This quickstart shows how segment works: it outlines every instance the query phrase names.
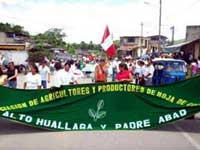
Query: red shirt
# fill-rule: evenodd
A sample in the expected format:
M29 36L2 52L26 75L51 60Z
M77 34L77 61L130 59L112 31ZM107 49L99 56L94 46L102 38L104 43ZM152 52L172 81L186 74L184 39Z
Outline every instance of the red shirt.
M123 79L130 79L129 75L130 75L131 72L129 70L125 70L122 72L121 70L117 75L117 80L119 80L119 81Z

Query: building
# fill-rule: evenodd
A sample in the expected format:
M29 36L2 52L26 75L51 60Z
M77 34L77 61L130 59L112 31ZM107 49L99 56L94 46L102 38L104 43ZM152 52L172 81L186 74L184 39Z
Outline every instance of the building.
M0 32L0 43L7 43L12 44L10 43L19 44L23 44L27 42L29 42L30 39L29 36L23 34L19 34L11 32Z
M19 34L11 32L0 32L0 50L22 50L29 49L30 45L29 40L30 42L30 40L29 36L23 34Z
M0 32L0 50L24 50L29 48L30 44L28 43L30 39L29 36L22 34L17 34L10 32Z
M159 35L156 35L152 36L148 36L149 41L148 44L148 48L152 50L158 50L160 46L161 49L165 48L168 42L168 38L165 36L161 35L160 38L160 42L159 39Z
M142 53L143 55L145 49L148 50L157 50L159 46L159 36L157 35L153 36L144 37L138 36L124 36L120 37L120 48L118 50L118 54L119 56L130 55L136 57ZM167 37L161 35L160 37L161 39L160 44L161 42L161 47L165 47L167 43Z
M25 50L26 48L26 44L20 44L8 43L10 44L6 43L0 43L0 51L3 50Z
M30 44L28 43L29 39L29 37L25 35L21 34L17 34L9 32L0 32L0 52L1 58L5 61L1 61L4 65L8 65L9 60L10 61L13 61L17 67L22 68L27 65L28 53L29 48L30 50Z
M183 51L185 55L185 59L187 62L190 54L191 56L192 54L193 58L198 58L200 55L200 38L192 41L188 41L178 44L166 47L164 50L165 53L179 53L177 52Z
M181 51L183 51L185 55L185 60L187 61L190 54L191 56L192 54L193 58L198 58L200 55L200 25L195 25L193 26L187 26L186 29L186 41L179 44L174 44L176 45L169 46L164 49L164 52L169 53L177 53Z
M186 41L193 41L197 39L200 39L200 25L195 25L191 26L187 26L186 29Z
M118 55L122 56L127 55L129 55L136 56L138 51L139 51L140 48L146 48L148 45L148 38L139 36L124 36L120 37L120 48L118 50Z

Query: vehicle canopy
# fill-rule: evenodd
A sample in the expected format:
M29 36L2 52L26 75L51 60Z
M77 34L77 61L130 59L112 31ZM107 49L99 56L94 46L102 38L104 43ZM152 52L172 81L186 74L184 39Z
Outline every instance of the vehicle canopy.
M187 70L186 69L186 65L187 65L185 61L177 59L171 59L167 58L169 59L154 59L153 62L155 70L154 73L153 80L153 84L156 85L160 85L172 83L180 80L184 80L185 79Z

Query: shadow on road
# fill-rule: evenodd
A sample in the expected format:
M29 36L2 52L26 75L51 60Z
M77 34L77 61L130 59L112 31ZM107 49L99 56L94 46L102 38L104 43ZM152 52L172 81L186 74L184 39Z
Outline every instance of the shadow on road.
M164 125L160 128L152 129L149 131L159 131L174 132L180 132L180 129L185 132L191 133L195 133L199 134L200 132L200 120L181 120L174 123L171 123Z
M22 134L31 133L46 132L50 132L47 130L36 128L22 124L15 122L2 118L0 118L0 135L16 134Z
M37 128L22 124L15 122L2 118L0 118L0 135L17 134L35 133L47 132L51 132L51 131L43 129L41 129ZM199 134L200 132L200 120L183 120L179 121L175 122L177 123L172 123L164 125L159 128L152 129L146 130L147 132L150 131L155 131L172 132L180 132L181 130L185 132L191 133L195 133ZM115 132L114 130L113 132Z

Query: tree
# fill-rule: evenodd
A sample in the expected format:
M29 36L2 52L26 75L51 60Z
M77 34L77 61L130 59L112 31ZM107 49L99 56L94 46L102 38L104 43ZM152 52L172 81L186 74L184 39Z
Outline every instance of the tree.
M47 30L44 34L47 38L48 39L48 43L56 47L61 47L65 46L66 43L64 42L64 38L66 35L63 31L62 33L62 29L54 28Z
M120 40L114 40L115 47L116 49L120 47Z
M14 25L13 27L13 31L14 33L18 33L19 34L23 32L23 27L18 25Z
M93 50L95 49L95 46L91 40L88 46L88 49Z
M49 58L47 59L52 59L53 58L53 54L49 51L44 51L38 50L40 51L29 51L29 55L28 60L30 63L40 62L44 60L45 57Z
M80 48L84 50L88 49L88 44L83 41L81 41L80 46Z
M76 51L76 48L72 45L68 45L67 50L68 53L74 55Z
M12 25L8 23L0 23L0 31L3 32L12 32L18 34L23 34L29 36L29 32L25 31L23 26L17 25Z
M46 48L44 47L48 46L56 48L65 48L66 46L66 42L64 41L64 37L67 35L61 30L63 29L53 28L51 29L50 29L43 33L37 34L37 35L32 37L33 40L36 45L37 46L42 48Z

